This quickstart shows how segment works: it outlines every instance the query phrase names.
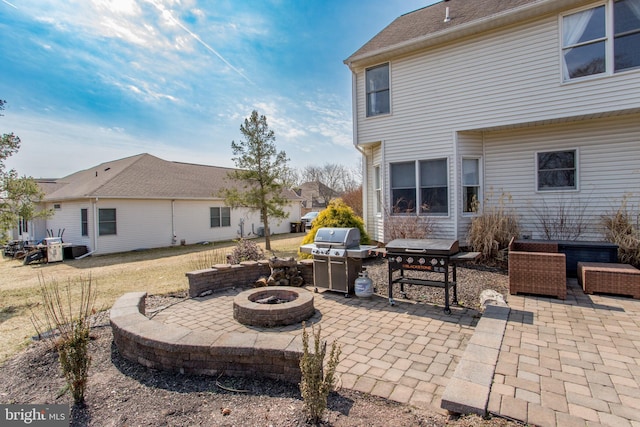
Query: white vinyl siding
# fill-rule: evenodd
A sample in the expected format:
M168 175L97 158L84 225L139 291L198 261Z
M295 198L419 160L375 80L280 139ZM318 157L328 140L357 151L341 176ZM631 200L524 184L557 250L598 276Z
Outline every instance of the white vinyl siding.
M463 141L458 144L459 152L455 151L455 135L484 135L487 130L513 128L515 132L524 132L528 129L540 129L538 125L547 124L561 133L566 126L573 129L589 122L581 120L640 110L640 69L567 83L562 82L562 66L560 22L559 15L547 15L541 18L439 46L414 54L390 59L393 114L370 119L366 117L364 67L356 70L356 141L364 145L384 140L383 187L391 182L388 164L440 157L455 159L456 167L449 167L449 207L458 206L456 214L445 217L434 217L435 229L433 237L462 236L470 218L462 218L461 171L461 156L482 156L483 138L471 142L471 154ZM559 146L529 147L526 153L521 152L521 140L511 140L509 145L501 145L500 162L482 158L483 174L502 174L506 170L513 173L497 183L503 185L512 181L516 187L520 176L526 173L527 197L535 193L535 170L534 153L538 150L555 149ZM501 193L498 188L492 188L487 179L483 184L484 198ZM570 144L560 140L562 146L569 148L582 147L582 141L574 141ZM611 141L603 137L599 142L604 148ZM608 150L603 148L603 163L608 161ZM582 180L580 196L587 191ZM620 189L622 181L612 177ZM387 198L390 192L387 187L383 193ZM557 120L567 124L552 125ZM581 162L581 176L586 173ZM580 151L581 161L585 153Z
M67 201L60 203L61 208L55 211L53 216L46 219L46 223L40 227L44 230L33 237L39 240L46 237L46 229L52 231L55 236L61 235L65 243L72 243L78 245L84 245L92 249L91 238L91 232L94 219L91 204L87 201ZM89 235L83 237L82 232L81 209L87 209L87 221ZM47 208L51 208L54 204L47 204Z
M209 228L211 200L150 200L100 199L97 203L93 200L73 201L65 201L52 217L43 222L42 230L64 231L63 242L79 245L84 245L100 254L129 251L139 249L168 247L184 240L186 244L206 242L228 241L239 237L240 223L243 223L244 237L255 237L258 227L263 226L259 219L259 214L245 209L231 209L230 227ZM98 208L116 209L117 235L98 235L98 241L93 242L97 233L94 222L98 215ZM300 217L300 203L294 202L284 210L289 213L289 218L278 222L273 220L271 226L272 234L290 233L290 221ZM89 236L81 236L81 209L87 209ZM41 239L46 237L44 231L34 238ZM223 207L223 202L214 202ZM54 204L48 204L47 208L52 208Z
M640 175L637 170L640 163L640 114L632 114L617 117L588 120L572 123L533 127L485 133L485 186L492 189L487 198L489 204L497 204L502 195L508 208L513 208L519 216L525 234L529 234L534 238L544 238L536 215L545 214L552 215L560 207L568 208L577 215L584 214L586 229L580 240L599 240L603 238L599 215L618 209L625 194L629 193L636 197L632 200L637 206L638 200L634 191L640 187ZM554 192L536 192L536 174L535 153L541 150L570 150L580 145L578 153L580 189Z

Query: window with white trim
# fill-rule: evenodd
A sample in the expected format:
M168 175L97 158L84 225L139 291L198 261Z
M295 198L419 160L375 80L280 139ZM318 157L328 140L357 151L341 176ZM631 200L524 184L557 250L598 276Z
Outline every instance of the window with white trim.
M370 68L365 71L366 99L367 117L390 113L390 92L389 63Z
M640 0L619 0L614 2L614 70L617 71L640 67Z
M117 235L116 210L117 209L109 208L103 209L98 209L98 220L99 234L100 236L107 235Z
M415 162L394 163L390 164L391 178L391 196L392 206L391 210L392 214L412 213L416 213L416 181Z
M88 228L88 209L86 208L82 208L81 211L81 235L84 236L88 236L89 233Z
M563 79L566 81L587 76L617 72L640 67L640 0L609 0L604 4L588 9L562 16L562 35ZM613 17L608 16L613 13Z
M462 182L463 204L463 213L473 213L477 212L480 205L480 158L462 158Z
M375 202L375 213L380 214L382 210L382 196L381 183L380 166L374 166L374 180Z
M563 151L538 152L536 156L537 170L537 187L538 191L572 190L577 190L577 150L565 150Z
M419 162L420 174L420 212L434 214L448 214L448 184L447 159L436 159L434 160L425 160Z
M231 225L230 216L230 207L210 207L210 227L214 228L217 227L226 227Z
M392 206L391 213L396 214L423 214L444 215L448 214L448 167L447 158L439 159L394 163L390 164L391 176L391 200Z

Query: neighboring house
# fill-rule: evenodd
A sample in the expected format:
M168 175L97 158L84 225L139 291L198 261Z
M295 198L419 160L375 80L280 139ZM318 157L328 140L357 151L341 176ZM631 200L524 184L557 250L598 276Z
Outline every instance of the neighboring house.
M29 240L45 239L48 231L56 235L63 233L63 242L78 245L84 245L97 254L127 251L144 248L165 247L182 243L189 244L230 240L240 237L253 237L265 231L257 212L250 212L246 209L230 209L218 195L221 188L239 184L226 177L232 169L226 168L166 161L148 154L142 154L101 164L57 180L43 182L45 208L53 209L54 215L46 220L32 221L29 228ZM275 219L270 220L271 234L290 232L290 222L300 219L300 198L288 189L286 195L292 202L286 209L290 217L278 224Z
M302 215L311 211L319 211L327 207L332 198L339 196L337 192L319 181L312 181L301 184L295 192L302 198Z
M512 198L505 205L517 209L524 234L543 239L538 217L568 215L589 225L579 240L601 239L600 215L619 207L625 194L633 192L636 206L640 182L640 0L449 0L401 16L344 61L352 71L353 93L354 144L364 155L364 207L367 230L374 239L385 242L385 221L400 215L419 215L434 223L434 237L465 239L471 220L476 214L476 203L496 205L501 195Z

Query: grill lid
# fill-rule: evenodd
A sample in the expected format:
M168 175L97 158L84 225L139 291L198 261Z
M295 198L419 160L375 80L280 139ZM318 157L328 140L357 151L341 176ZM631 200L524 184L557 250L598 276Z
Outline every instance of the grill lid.
M438 239L394 239L386 245L386 249L387 253L418 253L432 255L452 255L459 252L459 247L458 240Z
M360 232L358 228L335 228L325 227L323 228L319 228L315 235L314 242L318 247L349 248L359 246L360 238Z

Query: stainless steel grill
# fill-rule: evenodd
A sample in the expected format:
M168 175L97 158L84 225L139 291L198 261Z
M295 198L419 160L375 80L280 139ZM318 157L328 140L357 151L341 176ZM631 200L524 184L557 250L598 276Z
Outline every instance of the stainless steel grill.
M314 243L300 246L300 252L313 255L313 263L314 285L316 289L325 288L334 291L342 292L347 296L354 293L354 283L362 267L362 259L368 256L370 250L376 247L372 246L359 244L361 236L359 229L355 228L336 228L327 227L318 229L314 238Z

